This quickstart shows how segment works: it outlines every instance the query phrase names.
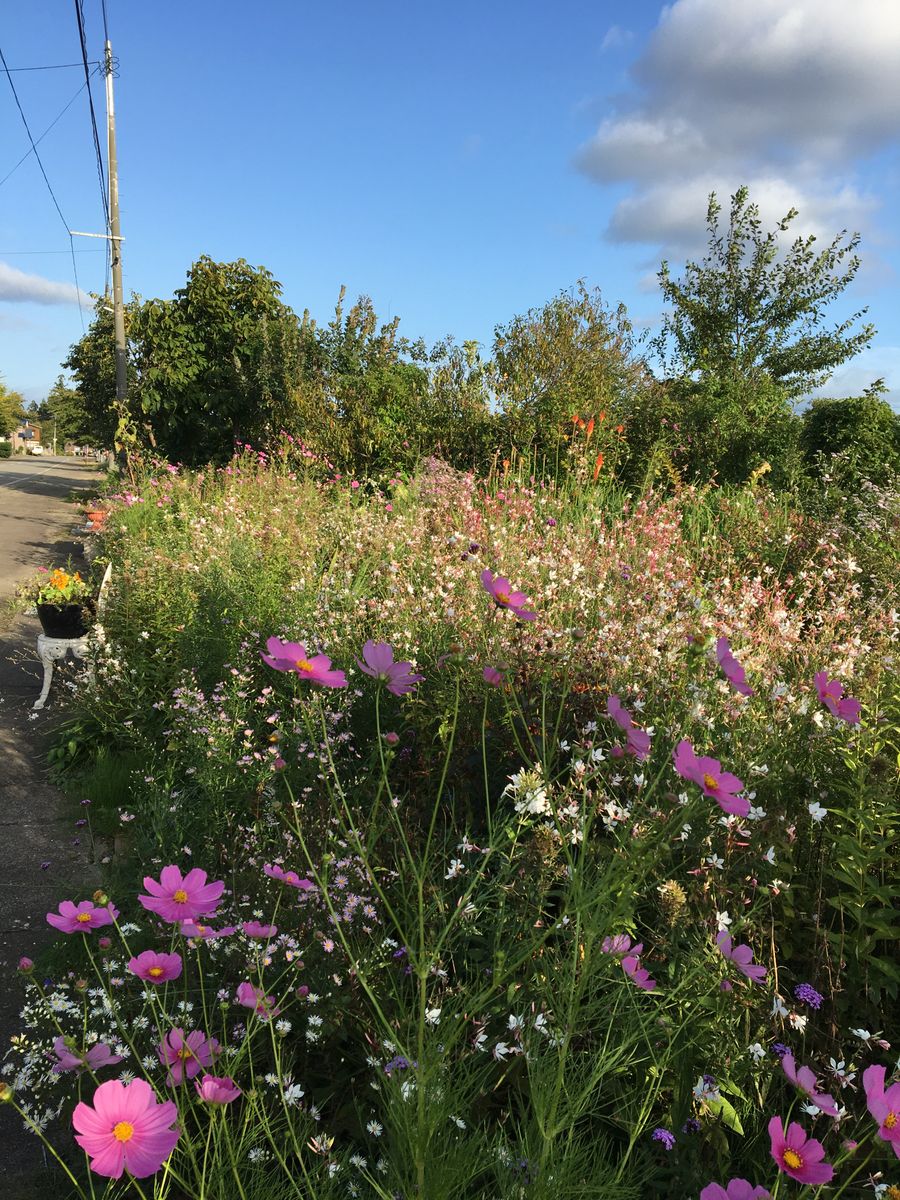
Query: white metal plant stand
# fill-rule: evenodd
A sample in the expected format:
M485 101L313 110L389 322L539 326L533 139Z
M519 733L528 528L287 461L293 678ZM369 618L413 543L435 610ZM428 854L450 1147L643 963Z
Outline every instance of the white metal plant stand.
M77 638L53 638L41 633L37 640L37 653L43 665L43 681L40 695L32 706L34 710L43 709L47 700L51 685L56 661L65 657L70 650L76 658L83 660L90 654L92 640L95 643L105 641L105 634L99 622L105 603L105 598L112 573L112 563L107 566L99 591L97 605L97 622L89 633Z

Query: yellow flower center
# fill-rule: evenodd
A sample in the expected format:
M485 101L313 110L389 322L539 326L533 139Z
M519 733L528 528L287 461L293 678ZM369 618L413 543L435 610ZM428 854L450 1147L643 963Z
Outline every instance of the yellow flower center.
M794 1170L800 1169L803 1165L803 1158L794 1150L789 1148L784 1151L783 1157L784 1162L787 1166Z
M183 889L179 889L174 892L172 899L177 903L182 904L187 902L188 898L186 891Z
M153 977L158 977L163 974L163 970L160 966L155 966L148 969L148 974Z
M183 1045L177 1052L178 1057L184 1060L186 1060L194 1057L193 1051L187 1046Z
M91 912L82 912L77 915L76 920L79 923L90 923L92 915Z
M509 594L504 592L495 592L495 599L498 604L502 606L505 606L509 604Z
M305 672L311 672L313 669L312 663L305 659L299 659L295 664L298 671Z
M884 1128L891 1129L895 1128L898 1122L898 1114L892 1111L887 1114L887 1115L884 1121Z
M126 1121L121 1121L114 1126L113 1133L115 1139L121 1142L127 1142L133 1137L134 1131L133 1125Z
M709 774L705 773L703 779L705 787L711 790L717 790L719 786L719 781Z

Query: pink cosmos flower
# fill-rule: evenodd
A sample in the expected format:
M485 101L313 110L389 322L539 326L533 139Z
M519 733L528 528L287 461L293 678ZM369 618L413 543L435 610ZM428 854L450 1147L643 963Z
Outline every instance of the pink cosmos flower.
M244 922L242 928L244 933L251 938L267 939L272 938L276 935L278 931L276 926L263 924L257 921Z
M242 1092L241 1088L237 1085L231 1077L215 1077L207 1074L200 1080L195 1080L194 1087L199 1097L207 1103L218 1105L228 1104L235 1100Z
M310 880L300 878L296 871L291 870L285 871L280 865L265 863L262 869L267 876L304 891L314 890L315 886Z
M425 676L412 673L412 664L408 662L394 662L392 647L387 643L378 643L368 640L363 647L363 660L357 660L361 670L371 677L386 683L387 690L398 697L413 691L418 682L424 681Z
M206 871L193 867L184 877L177 866L170 865L163 868L159 882L149 876L144 878L144 886L151 895L139 895L138 899L145 909L155 913L167 922L176 923L215 913L226 884L220 881L207 883Z
M187 1034L180 1028L173 1028L167 1032L157 1049L157 1054L162 1065L170 1067L166 1082L170 1086L177 1085L199 1074L202 1068L209 1067L221 1048L216 1038L208 1038L201 1030L193 1030Z
M177 1117L176 1105L172 1102L157 1103L153 1090L143 1079L135 1079L128 1085L116 1080L106 1081L95 1090L92 1106L82 1102L77 1105L72 1116L72 1123L77 1132L75 1139L91 1158L90 1169L102 1177L120 1179L124 1170L136 1178L145 1178L155 1173L174 1148L181 1131L172 1127Z
M276 637L270 637L266 643L268 654L260 655L268 665L279 671L296 673L308 682L329 688L344 688L348 686L345 672L338 670L331 670L331 659L322 654L309 656L304 643L285 642Z
M276 1005L276 998L272 996L267 996L262 989L256 987L247 980L238 985L236 997L238 1003L253 1010L261 1020L267 1020L279 1014L280 1010Z
M718 662L726 678L736 691L745 696L749 697L753 695L753 689L747 684L745 670L732 654L727 637L719 637L716 643L716 653Z
M838 679L829 680L826 672L822 671L813 676L819 699L829 710L832 714L850 724L860 723L861 705L859 701L844 694L843 686Z
M53 1050L57 1057L57 1061L51 1068L51 1072L59 1074L72 1070L87 1070L96 1071L105 1066L114 1065L122 1061L122 1056L112 1054L110 1047L103 1043L96 1043L85 1053L75 1053L74 1047L61 1035L53 1042Z
M895 1082L885 1089L884 1085L886 1074L885 1068L880 1065L874 1065L867 1068L863 1075L863 1079L868 1111L879 1124L879 1137L890 1142L895 1155L900 1159L900 1083Z
M723 956L730 961L749 979L753 982L761 983L767 974L767 970L763 965L751 963L753 955L751 947L745 944L734 946L730 935L724 930L720 930L716 936L716 944Z
M607 701L607 713L619 726L626 734L626 750L641 762L648 757L651 743L649 734L636 726L631 714L621 703L618 695L611 695Z
M805 1093L811 1102L821 1111L828 1115L836 1118L838 1114L838 1107L834 1099L831 1095L818 1092L818 1080L812 1069L806 1066L797 1067L792 1053L788 1052L781 1058L781 1064L786 1076L797 1088Z
M97 907L90 901L82 901L75 905L70 899L60 903L58 913L46 913L46 919L49 924L64 933L89 932L93 929L111 924L119 916L119 912L111 903L102 907Z
M771 1193L761 1186L754 1186L742 1178L735 1178L724 1187L714 1182L707 1185L700 1193L700 1200L768 1200Z
M825 1184L833 1178L834 1170L830 1164L823 1162L825 1149L817 1139L808 1139L802 1125L792 1121L785 1134L780 1117L771 1118L768 1127L771 1144L771 1154L780 1169L800 1183L809 1184Z
M503 682L503 675L495 668L487 665L483 670L483 677L485 682L492 686L500 686Z
M637 958L643 951L643 943L633 945L630 936L626 934L618 934L604 939L601 945L601 952L621 956L629 953Z
M141 979L154 984L161 984L180 977L183 967L182 959L180 955L172 953L158 953L151 949L143 952L139 955L130 959L127 965L129 970Z
M651 991L656 989L657 985L656 981L651 978L648 971L640 966L640 959L632 954L622 958L621 964L626 974L636 986L642 990Z
M744 789L744 783L737 777L727 772L723 772L719 761L705 756L697 757L689 740L681 740L673 753L675 769L680 776L698 784L705 795L715 799L725 813L746 817L751 809L749 799L736 794Z
M229 936L236 931L236 926L226 926L218 930L197 921L185 920L180 922L180 931L184 937L208 940Z
M495 577L489 569L485 569L481 574L481 581L484 588L494 601L497 607L511 611L518 619L527 621L536 620L536 614L524 608L527 598L526 594L520 591L512 590L509 578L499 576Z

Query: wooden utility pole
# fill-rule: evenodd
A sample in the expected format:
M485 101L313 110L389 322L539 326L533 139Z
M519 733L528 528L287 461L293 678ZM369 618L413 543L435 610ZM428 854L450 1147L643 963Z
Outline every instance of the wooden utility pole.
M105 69L108 143L109 205L109 226L115 336L116 404L120 420L126 414L127 388L126 343L122 273L120 224L113 81L113 59L110 40L105 43Z

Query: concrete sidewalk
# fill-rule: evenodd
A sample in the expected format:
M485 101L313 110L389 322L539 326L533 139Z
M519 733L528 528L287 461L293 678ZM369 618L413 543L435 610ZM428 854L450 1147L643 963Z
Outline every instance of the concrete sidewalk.
M0 1061L5 1056L10 1038L18 1031L22 992L16 969L20 956L35 957L53 934L45 919L46 912L55 909L62 898L87 898L99 884L99 873L89 860L89 842L73 824L79 816L47 779L46 754L60 716L64 671L56 675L45 711L33 713L31 707L40 690L42 670L34 648L40 628L36 617L20 616L0 632L0 981ZM78 561L82 546L71 530L79 520L79 510L65 499L77 483L89 493L97 476L59 461L45 468L3 472L0 494L0 597L11 595L15 586L37 566ZM24 1132L14 1111L0 1105L0 1195L14 1199L54 1195L59 1169L42 1170L45 1160L39 1140Z

